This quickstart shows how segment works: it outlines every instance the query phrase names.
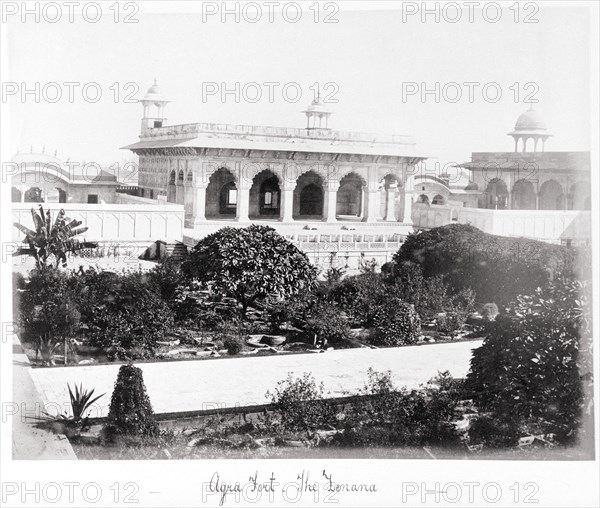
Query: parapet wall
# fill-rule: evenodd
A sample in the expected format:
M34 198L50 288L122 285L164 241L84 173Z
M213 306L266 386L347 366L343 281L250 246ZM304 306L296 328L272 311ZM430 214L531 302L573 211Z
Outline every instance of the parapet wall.
M79 238L86 241L105 242L145 243L160 240L167 242L182 241L184 224L184 205L130 204L86 204L64 203L42 203L43 210L51 210L53 221L60 209L64 209L69 218L82 221L82 225L89 228L87 232ZM33 228L33 222L31 214L31 208L37 209L38 203L12 203L13 222L18 222L29 228ZM13 241L21 241L24 236L17 228L13 228Z

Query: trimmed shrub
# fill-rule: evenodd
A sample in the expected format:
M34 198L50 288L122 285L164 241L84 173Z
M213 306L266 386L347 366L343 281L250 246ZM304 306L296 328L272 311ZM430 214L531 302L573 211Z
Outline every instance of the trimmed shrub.
M223 344L229 355L236 355L242 350L243 346L241 341L238 337L231 336L224 338Z
M513 300L520 294L530 294L538 287L542 287L558 275L572 276L578 268L578 254L575 249L522 238L511 238L487 234L472 226L463 224L453 224L424 231L410 234L393 258L396 265L400 265L405 262L412 262L421 265L425 279L442 274L454 293L466 288L474 290L479 301L495 301L499 304L504 305Z
M412 305L408 304L397 298L391 298L383 304L374 309L375 314L374 319L376 332L371 339L371 342L377 345L388 346L395 346L409 344L413 344L417 342L421 333L421 322L419 316Z
M109 412L104 429L105 434L109 439L118 435L152 437L158 436L159 430L152 406L146 390L141 369L129 364L120 367L111 400Z

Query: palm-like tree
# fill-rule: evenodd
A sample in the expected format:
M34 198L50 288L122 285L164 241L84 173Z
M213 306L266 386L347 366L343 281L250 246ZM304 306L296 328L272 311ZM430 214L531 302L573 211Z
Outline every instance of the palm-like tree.
M61 208L53 224L50 210L45 212L40 204L39 210L31 209L34 226L34 231L18 223L14 223L15 227L26 235L22 243L27 243L28 247L19 247L12 255L32 255L36 261L36 267L41 270L51 266L50 257L54 256L57 268L61 265L66 268L67 260L67 254L70 252L74 253L82 248L97 247L95 242L82 242L74 237L87 231L89 227L79 227L83 222L76 220L72 220L66 216L64 209Z

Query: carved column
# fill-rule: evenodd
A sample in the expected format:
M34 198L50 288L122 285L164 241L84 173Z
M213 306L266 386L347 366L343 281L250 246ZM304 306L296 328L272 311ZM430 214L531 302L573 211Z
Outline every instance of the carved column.
M395 200L397 188L397 183L391 183L386 191L387 202L386 205L386 212L385 221L396 221L395 212Z
M242 182L247 185L238 187L237 192L236 222L249 222L249 194L250 188L246 182Z
M412 204L414 188L414 177L410 176L404 181L404 191L403 189L404 196L403 215L402 222L409 225L413 225L412 214Z
M286 186L281 189L280 218L278 219L282 222L289 222L293 221L293 201L294 187L290 186Z
M194 195L193 196L193 222L194 226L202 224L206 219L205 213L206 203L206 186L197 186L193 188Z
M377 216L379 212L379 188L368 188L366 193L366 212L364 222L372 223L377 222Z
M337 197L337 191L340 185L338 181L329 181L324 185L325 195L325 200L323 212L323 220L329 223L337 221L336 215Z

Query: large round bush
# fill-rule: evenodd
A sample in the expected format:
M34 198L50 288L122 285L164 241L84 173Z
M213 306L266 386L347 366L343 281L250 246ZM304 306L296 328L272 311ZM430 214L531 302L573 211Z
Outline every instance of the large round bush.
M273 296L285 298L310 289L314 286L316 279L316 270L310 263L306 255L272 228L259 225L252 225L246 228L226 227L204 238L195 246L188 259L183 263L182 268L187 277L196 281L203 287L216 293L236 299L240 305L242 314L257 300Z
M393 258L397 265L407 262L420 264L425 278L441 275L455 293L463 289L474 289L478 301L483 302L495 301L499 304L504 305L515 299L519 294L530 294L537 288L545 285L557 275L572 275L579 269L578 258L579 252L574 249L523 238L511 238L487 234L472 226L463 224L453 224L410 234Z

